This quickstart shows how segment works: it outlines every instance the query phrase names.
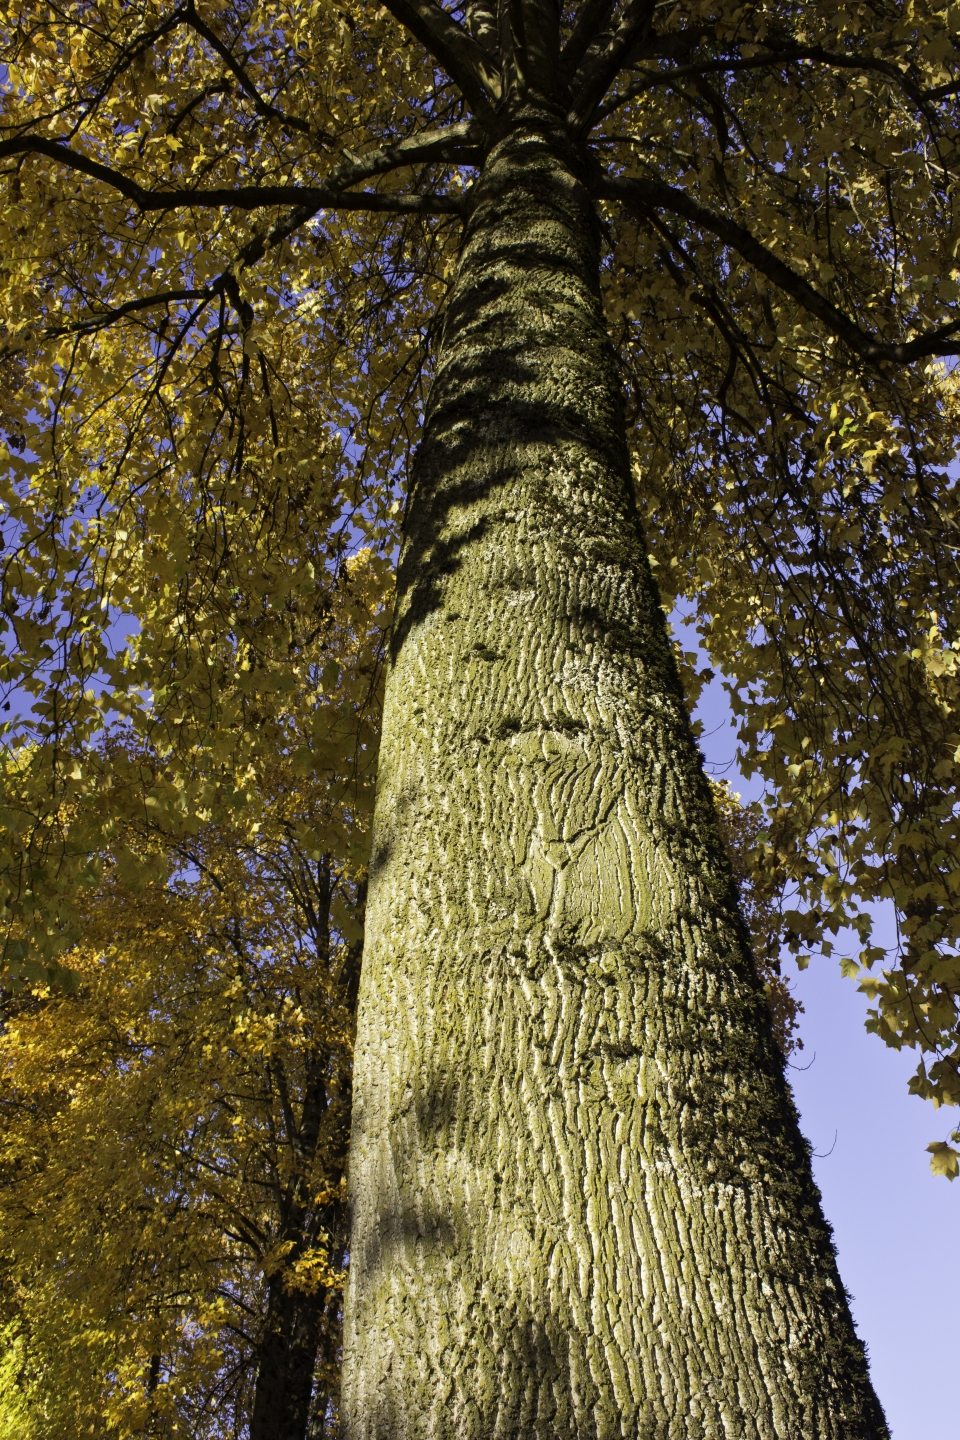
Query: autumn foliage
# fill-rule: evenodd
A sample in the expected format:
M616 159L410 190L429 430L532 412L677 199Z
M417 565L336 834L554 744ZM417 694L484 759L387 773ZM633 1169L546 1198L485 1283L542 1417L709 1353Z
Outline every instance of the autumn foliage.
M10 719L3 818L9 966L33 974L78 939L78 888L94 880L99 846L136 791L98 772L89 747L112 714L184 758L184 788L161 802L187 813L208 803L206 756L240 774L277 740L275 721L315 579L362 536L392 552L402 462L415 435L464 203L501 81L481 62L484 18L469 12L477 42L449 20L440 41L400 2L392 9L347 4L14 6L3 13L3 221L3 364L6 686L35 705L29 721ZM611 230L605 301L626 379L650 545L665 599L689 601L714 664L733 680L745 764L769 785L765 875L789 900L785 942L803 957L852 928L862 942L847 966L877 1003L873 1028L889 1043L918 1049L917 1093L956 1103L956 833L955 485L948 475L957 423L954 378L942 358L956 350L956 51L952 12L932 4L744 8L682 0L648 30L628 6L608 44L603 5L563 18L579 119L598 156L597 194ZM903 944L889 957L870 939L872 904L894 903ZM432 44L462 90L447 84L423 45Z
M199 1438L229 1414L240 1434L282 1305L312 1307L319 1376L311 1405L332 1407L343 1233L341 1197L354 985L392 581L408 457L417 437L471 184L495 137L497 108L519 77L492 63L490 7L412 3L101 0L60 5L0 4L0 418L2 773L0 857L4 983L0 1238L4 1283L3 1429L14 1437L177 1426ZM763 817L719 799L783 1043L797 1020L778 960L834 955L873 1001L870 1026L886 1044L918 1051L913 1090L940 1105L960 1104L960 727L956 482L960 117L957 13L939 3L744 4L715 0L649 6L588 1L560 15L571 124L589 146L604 232L603 299L624 382L639 505L665 607L683 603L714 666L730 679L744 769L765 782ZM899 945L888 954L871 933L877 903L896 909ZM957 1135L931 1145L934 1170L957 1175ZM323 1116L304 1142L307 1096L323 1093ZM693 701L699 660L683 667Z
M344 1186L350 1111L350 1058L362 933L366 833L374 773L384 570L363 555L345 567L301 676L308 687L290 695L288 747L258 771L238 809L243 821L174 819L156 802L119 824L96 856L96 879L83 890L66 989L40 981L5 995L0 1054L0 1246L5 1347L0 1416L10 1436L113 1434L243 1435L257 1406L273 1406L276 1380L301 1387L300 1408L318 1436L335 1417L346 1226ZM140 796L180 794L169 764L122 728L96 754L102 774L140 784ZM327 716L327 772L318 777L296 742L324 712L324 653L337 633L336 705L342 731Z

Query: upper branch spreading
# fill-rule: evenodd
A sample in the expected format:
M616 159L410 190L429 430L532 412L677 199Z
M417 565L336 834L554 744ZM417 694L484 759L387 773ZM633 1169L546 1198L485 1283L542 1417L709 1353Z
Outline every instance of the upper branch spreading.
M960 354L960 340L953 339L960 331L960 318L906 342L887 342L865 331L739 223L708 208L686 192L657 180L607 176L596 184L598 198L619 201L643 214L652 209L666 209L715 234L836 336L859 358L869 363L909 364L929 356L946 356Z
M477 120L492 133L497 128L493 101L499 98L501 87L499 72L492 58L483 46L458 24L436 0L386 0L386 7L403 26L418 39L456 83L470 105Z
M461 207L457 200L446 196L384 195L373 192L348 193L344 186L420 159L436 158L448 142L445 133L439 141L431 141L421 148L412 142L379 150L369 164L353 160L341 171L346 180L334 175L327 186L291 185L261 185L196 189L147 190L131 178L57 141L42 136L26 135L0 142L0 159L34 152L112 187L144 212L164 212L184 208L231 208L251 210L273 205L296 204L312 214L323 208L393 213L458 213ZM464 126L454 138L467 134Z

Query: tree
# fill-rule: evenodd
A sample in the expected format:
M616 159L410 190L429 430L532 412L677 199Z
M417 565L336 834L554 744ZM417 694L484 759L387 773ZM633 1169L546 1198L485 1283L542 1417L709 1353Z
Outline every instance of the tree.
M432 0L393 0L383 6L21 8L10 21L5 140L20 265L4 272L12 347L39 388L10 453L5 609L20 646L6 676L36 696L31 747L14 751L7 894L15 923L48 965L62 952L111 801L82 758L112 705L193 777L176 804L244 808L229 780L283 740L280 632L294 664L313 573L336 572L355 531L390 550L403 457L430 386L408 486L381 754L359 1023L345 1403L347 1434L884 1435L855 1336L744 930L660 604L691 600L712 659L735 681L746 757L770 782L767 872L798 895L785 931L800 952L852 922L863 934L862 965L879 963L863 901L892 898L902 916L903 950L874 989L879 1032L923 1051L916 1087L939 1101L957 1102L956 671L953 604L955 391L946 359L956 353L956 67L951 15L932 6L585 3L559 11L545 0L447 10ZM109 629L118 610L137 617L137 642L117 657Z
M329 602L315 644L300 655L301 686L286 694L288 745L261 766L257 822L198 821L167 828L164 805L147 803L117 826L99 861L100 883L82 897L81 938L66 956L73 982L68 990L39 981L4 997L0 1052L0 1431L17 1440L88 1436L242 1436L246 1440L320 1440L336 1423L346 1231L345 1167L350 1114L351 1050L365 888L362 866L372 793L377 654L382 644L382 566L362 555L351 562ZM340 721L350 692L374 691L349 728L350 760L317 775L304 767L302 745L326 708L320 678L330 643L337 643ZM101 765L119 784L136 776L142 800L174 788L175 767L121 730L102 743Z
M281 771L274 779L269 827L254 844L217 826L180 840L167 860L173 879L128 890L108 858L104 880L89 902L82 943L69 953L76 993L39 986L9 998L0 1051L3 1142L0 1148L0 1245L5 1273L7 1375L0 1401L5 1433L19 1437L107 1435L290 1437L321 1439L338 1391L341 1294L346 1245L346 1159L350 1106L350 1049L360 953L364 883L328 855L310 856L296 839L297 822L322 816L325 796Z
M130 895L114 879L102 891L86 944L71 957L82 979L78 995L38 995L9 1018L3 1042L5 1124L0 1223L16 1380L4 1387L3 1405L27 1401L23 1426L4 1423L10 1436L83 1435L304 1436L313 1399L318 1437L336 1387L345 1224L345 1162L349 1115L349 993L359 954L328 937L331 867L289 852L283 857L310 915L290 934L291 902L268 867L258 876L204 847L205 879Z

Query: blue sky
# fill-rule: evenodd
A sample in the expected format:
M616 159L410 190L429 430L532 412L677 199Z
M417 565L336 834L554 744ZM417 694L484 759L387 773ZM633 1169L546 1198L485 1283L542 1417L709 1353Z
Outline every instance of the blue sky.
M896 1440L955 1440L959 1435L957 1296L960 1292L960 1184L932 1176L925 1147L957 1125L956 1112L940 1111L907 1092L906 1082L916 1063L911 1051L897 1054L863 1028L868 1003L854 983L841 977L836 959L814 958L806 972L794 974L794 989L806 1009L800 1023L804 1049L790 1073L804 1131L816 1151L815 1172L837 1247L841 1275L850 1294L859 1334L868 1345L874 1382ZM701 745L712 773L725 776L746 799L759 792L737 776L735 731L719 680L705 689L697 714L705 723Z

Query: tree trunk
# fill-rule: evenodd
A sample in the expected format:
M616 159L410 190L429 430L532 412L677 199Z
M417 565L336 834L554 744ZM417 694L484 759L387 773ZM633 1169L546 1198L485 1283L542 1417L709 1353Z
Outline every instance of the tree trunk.
M267 1317L260 1345L256 1387L250 1423L250 1440L305 1440L310 1412L314 1371L320 1340L320 1324L325 1308L325 1293L310 1295L285 1289L281 1271L269 1283Z
M338 1397L327 1381L339 1348L339 1291L322 1289L310 1294L287 1285L290 1263L316 1244L319 1230L326 1232L332 1264L342 1267L346 1234L344 1207L341 1199L324 1199L322 1210L316 1209L314 1163L323 1136L324 1190L338 1192L346 1161L346 1117L350 1114L351 1077L344 1053L321 1047L306 1052L298 1119L288 1076L279 1059L271 1064L271 1078L285 1122L285 1139L294 1172L277 1197L282 1239L293 1243L285 1265L268 1280L267 1311L259 1347L257 1374L250 1424L250 1440L321 1440L328 1405ZM331 861L326 855L318 863L309 888L300 893L300 901L315 948L315 965L330 968ZM350 946L336 981L338 997L347 1017L355 1013L360 947ZM358 887L356 909L363 907L366 886ZM336 1078L339 1095L331 1094L331 1081Z
M349 1440L617 1437L682 1440L876 1440L887 1433L854 1329L753 963L683 699L633 500L618 378L604 324L598 285L600 235L584 181L585 159L551 115L529 108L491 155L476 189L411 491L383 733L355 1071L350 1279L345 1330L344 1427Z

